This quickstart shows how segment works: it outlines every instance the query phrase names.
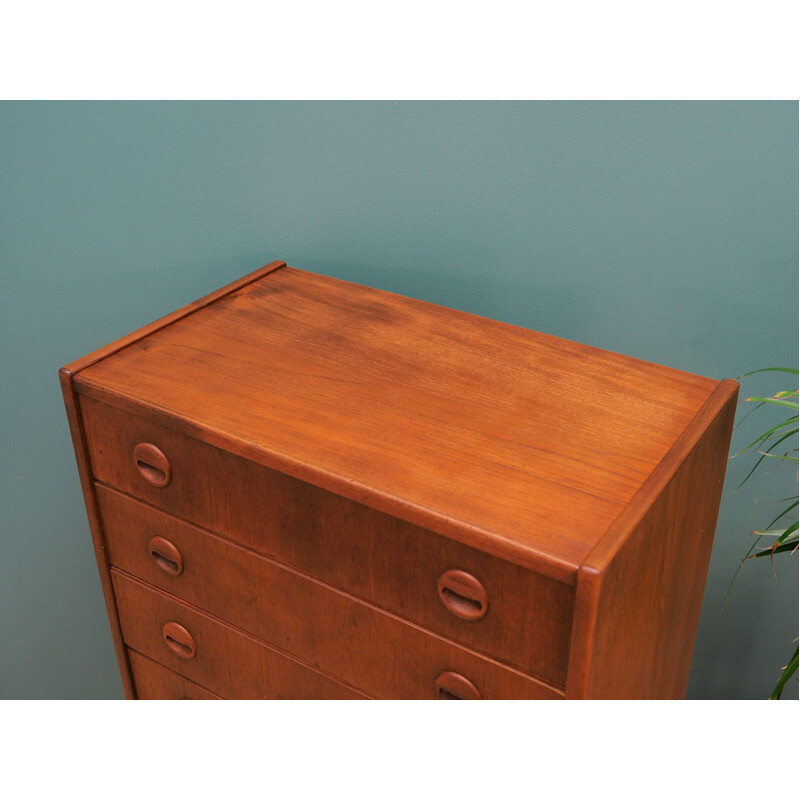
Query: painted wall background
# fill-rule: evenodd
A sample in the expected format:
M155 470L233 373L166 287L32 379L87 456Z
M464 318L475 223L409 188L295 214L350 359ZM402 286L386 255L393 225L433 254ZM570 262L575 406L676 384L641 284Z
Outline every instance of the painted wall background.
M716 378L733 377L762 366L797 365L798 227L798 104L794 102L73 102L0 103L0 302L2 309L2 527L0 537L0 698L120 698L122 694L57 377L58 367L277 257L299 267L382 288ZM729 468L689 686L689 698L757 698L767 696L797 637L797 556L778 558L774 580L766 560L745 565L722 612L727 586L749 544L748 532L766 524L775 505L756 504L796 493L796 474L787 469L732 494L751 464L735 460ZM786 388L777 378L756 375L744 384L742 396ZM751 419L735 432L734 445L746 445ZM784 696L797 698L796 681Z

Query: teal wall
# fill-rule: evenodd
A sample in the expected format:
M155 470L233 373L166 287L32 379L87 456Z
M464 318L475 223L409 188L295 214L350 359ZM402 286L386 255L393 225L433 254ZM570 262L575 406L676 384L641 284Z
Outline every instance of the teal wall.
M424 299L717 378L734 377L757 367L797 364L798 224L798 106L796 102L489 102L0 103L0 302L2 309L2 520L0 558L0 698L116 698L121 691L57 378L58 367L277 257L295 266ZM786 470L731 494L746 465L731 462L693 663L690 698L755 698L767 695L797 636L797 558L777 559L777 580L765 560L747 564L723 613L724 596L752 529L765 524L772 507L755 504L795 493L797 476ZM782 389L770 379L752 378L743 393ZM746 427L736 432L735 443L745 444Z

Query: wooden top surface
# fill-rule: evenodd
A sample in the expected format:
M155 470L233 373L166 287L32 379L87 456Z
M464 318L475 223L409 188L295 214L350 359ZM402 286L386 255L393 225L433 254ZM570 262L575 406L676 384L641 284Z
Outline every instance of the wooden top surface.
M167 317L165 327L147 326L145 338L125 337L118 352L109 347L72 365L77 391L132 410L145 408L159 422L378 509L571 582L575 572L629 502L664 461L718 387L719 382L494 321L288 267L270 269L251 282L188 307L188 315Z

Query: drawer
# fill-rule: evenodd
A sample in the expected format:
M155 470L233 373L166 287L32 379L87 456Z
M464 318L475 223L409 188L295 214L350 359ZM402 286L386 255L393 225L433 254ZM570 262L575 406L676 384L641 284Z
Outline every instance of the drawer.
M364 695L279 652L210 616L112 569L112 578L119 614L123 638L127 646L192 681L204 686L224 699L363 699Z
M127 653L133 678L137 699L142 700L216 700L220 698L180 675L128 648Z
M92 470L98 480L190 522L275 559L448 638L559 685L565 684L574 596L572 586L512 564L232 454L86 396L80 398ZM104 515L110 530L124 525L127 512L115 508ZM146 512L135 512L133 526L150 524L139 519ZM105 497L106 508L125 503Z
M109 559L112 566L136 576L270 644L374 696L390 698L423 698L435 695L436 680L442 673L455 672L469 678L483 697L536 699L559 696L554 689L493 661L277 563L111 491L97 487L105 518L112 521L106 525ZM135 514L110 514L120 501L129 510L135 504Z

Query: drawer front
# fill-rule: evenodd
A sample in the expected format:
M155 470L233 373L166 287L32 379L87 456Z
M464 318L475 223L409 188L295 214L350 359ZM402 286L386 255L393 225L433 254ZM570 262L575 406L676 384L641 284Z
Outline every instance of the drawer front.
M99 486L110 564L153 585L334 676L377 697L422 699L437 695L436 681L442 673L453 672L466 676L486 698L549 698L559 693L541 683L299 573L294 570Z
M137 699L142 700L216 700L220 698L204 689L191 681L132 650L128 649L127 653L132 673Z
M127 646L226 699L363 699L364 695L279 652L217 620L137 581L112 570L112 578L124 641Z
M460 643L562 686L565 681L574 596L572 587L491 556L168 429L82 395L80 402L94 476L100 481L260 553L265 554ZM459 583L460 573L467 573L477 584ZM441 576L457 577L440 591Z

